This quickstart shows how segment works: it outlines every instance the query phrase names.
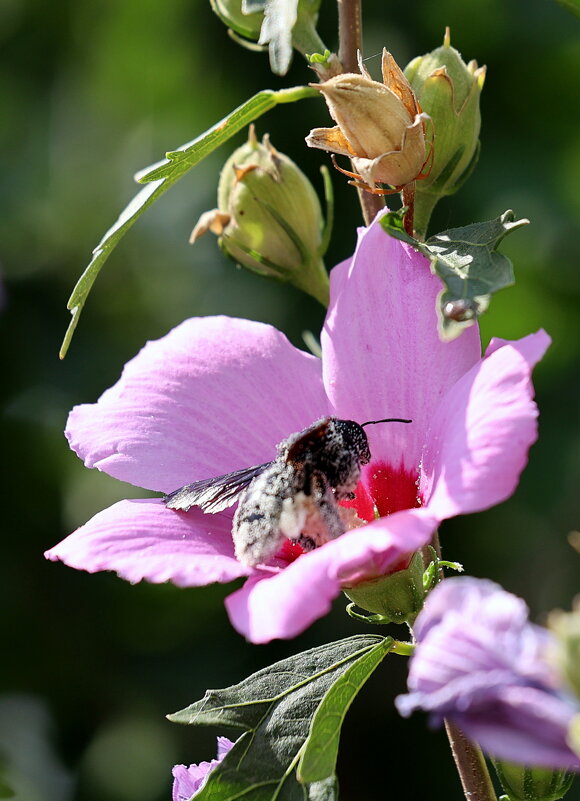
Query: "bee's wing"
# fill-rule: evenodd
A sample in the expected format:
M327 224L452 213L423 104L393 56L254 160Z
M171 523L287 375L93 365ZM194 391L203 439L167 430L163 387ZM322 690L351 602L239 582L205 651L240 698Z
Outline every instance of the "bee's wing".
M205 512L213 514L221 511L233 505L243 490L248 487L252 480L263 472L272 463L269 462L213 478L200 480L184 486L166 495L163 499L166 506L171 509L187 511L192 506L197 506Z

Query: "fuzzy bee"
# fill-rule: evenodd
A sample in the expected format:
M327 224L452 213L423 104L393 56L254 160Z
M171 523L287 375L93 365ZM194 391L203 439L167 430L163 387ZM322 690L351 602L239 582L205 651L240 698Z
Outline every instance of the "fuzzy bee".
M410 423L410 420L392 419L359 423L325 416L302 431L291 435L277 446L277 457L272 461L217 477L193 482L166 495L163 500L169 509L188 511L194 505L209 513L217 513L240 501L233 518L232 535L238 560L249 567L266 562L275 555L286 539L298 544L305 550L310 550L344 533L346 528L341 512L340 501L353 498L361 473L361 465L367 464L371 457L364 426L382 422Z

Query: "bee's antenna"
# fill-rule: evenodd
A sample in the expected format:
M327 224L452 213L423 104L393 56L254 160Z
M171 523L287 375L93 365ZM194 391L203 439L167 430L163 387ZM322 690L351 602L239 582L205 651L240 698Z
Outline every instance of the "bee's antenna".
M390 422L410 423L413 421L409 419L392 418L388 418L390 419L385 419L373 421L368 421L361 424L361 427L374 424Z

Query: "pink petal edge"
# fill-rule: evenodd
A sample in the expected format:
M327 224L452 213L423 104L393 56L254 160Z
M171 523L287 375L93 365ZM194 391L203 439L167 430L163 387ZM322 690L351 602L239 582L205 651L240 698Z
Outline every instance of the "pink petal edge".
M489 354L456 383L443 399L433 417L422 462L421 493L430 511L440 519L486 509L508 498L515 490L521 473L527 462L528 450L537 437L537 406L533 400L532 369L546 351L551 339L543 330L519 340L491 347Z
M258 574L250 578L241 589L226 598L226 607L233 626L251 642L264 643L276 638L287 639L294 637L330 610L333 600L340 594L342 586L359 581L366 576L371 578L388 572L388 568L406 554L413 552L429 542L438 522L426 509L411 509L402 511L350 532L299 558L278 574L263 579Z
M318 359L294 347L283 334L271 326L251 321L222 317L188 319L160 339L148 343L135 358L127 363L118 382L104 393L97 403L77 406L70 413L66 432L71 448L84 460L87 467L95 467L121 480L155 491L169 492L185 484L265 462L274 458L276 445L289 434L304 428L328 412L328 405L321 379L321 365Z
M253 572L235 560L231 535L231 511L207 516L197 509L186 513L168 510L159 499L123 500L99 513L56 546L45 553L46 558L55 561L59 560L71 567L92 573L112 569L122 578L133 583L145 580L155 583L171 582L182 587L204 585L215 582L224 583Z

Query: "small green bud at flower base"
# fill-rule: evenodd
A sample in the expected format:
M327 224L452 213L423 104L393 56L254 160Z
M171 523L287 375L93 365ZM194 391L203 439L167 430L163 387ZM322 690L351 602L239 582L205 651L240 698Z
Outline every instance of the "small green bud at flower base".
M260 11L250 13L246 13L245 5L245 0L210 0L212 9L217 16L235 33L252 40L257 41L260 35L261 28L264 18L264 13Z
M574 778L574 773L569 773L562 770L553 770L545 768L527 766L498 760L492 760L498 777L506 795L502 797L508 801L557 801L565 796L570 788Z
M480 108L480 95L485 80L486 66L478 67L476 60L465 63L457 50L451 46L449 29L446 29L443 45L430 53L416 58L409 63L404 71L421 107L432 118L426 133L427 145L433 148L431 167L427 176L417 185L417 192L424 197L423 204L428 207L427 217L439 198L454 193L468 177L478 158L481 121Z
M575 603L572 612L568 613L557 611L552 612L548 619L548 625L557 639L557 647L553 658L571 690L580 700L580 598Z
M580 713L573 717L569 727L567 740L568 744L573 751L580 756Z
M203 214L192 232L190 242L194 241L209 230L218 235L220 248L238 264L262 275L291 283L318 299L325 306L328 302L328 276L322 260L323 238L323 220L319 200L309 180L293 161L273 147L266 134L261 144L257 141L252 125L247 143L238 148L227 161L222 170L218 187L218 208Z
M423 579L424 565L421 553L417 552L412 557L407 567L379 578L362 582L352 587L343 588L345 595L359 607L373 613L380 614L385 618L384 622L405 623L412 624L422 607L425 595L423 588Z

